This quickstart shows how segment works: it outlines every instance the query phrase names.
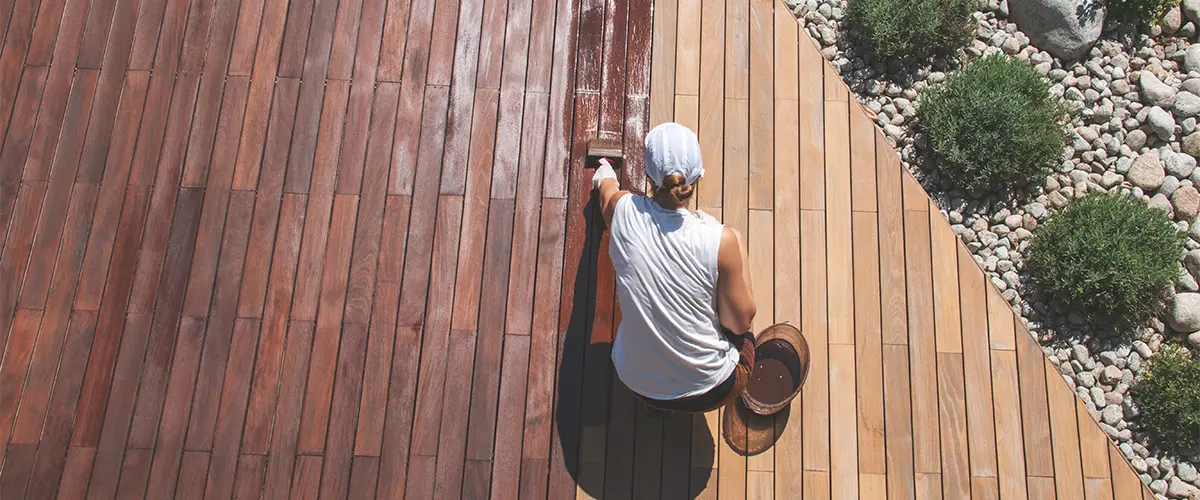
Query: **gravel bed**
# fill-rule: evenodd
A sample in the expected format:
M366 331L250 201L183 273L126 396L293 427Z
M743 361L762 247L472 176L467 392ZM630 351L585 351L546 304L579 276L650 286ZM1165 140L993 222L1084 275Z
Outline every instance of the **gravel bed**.
M877 116L877 121L905 164L921 182L976 259L1042 345L1045 352L1145 482L1161 498L1200 498L1200 450L1189 456L1173 456L1156 447L1150 437L1138 431L1136 402L1125 396L1131 383L1164 341L1171 338L1200 356L1200 224L1195 223L1200 207L1200 171L1196 160L1200 153L1200 43L1195 43L1200 20L1200 0L1188 0L1151 27L1107 26L1099 41L1078 60L1063 60L1031 44L1031 38L1010 21L1008 0L980 0L977 36L964 50L909 65L871 61L843 27L845 0L785 0L858 99ZM1023 254L1035 229L1070 200L1092 193L1116 191L1137 196L1167 213L1189 237L1171 299L1164 314L1124 341L1088 328L1081 315L1041 293L1024 272ZM928 141L918 128L917 98L921 89L943 81L966 62L995 52L1026 60L1053 82L1052 92L1078 111L1061 165L1040 186L1009 199L975 195L954 189L941 179L928 153Z

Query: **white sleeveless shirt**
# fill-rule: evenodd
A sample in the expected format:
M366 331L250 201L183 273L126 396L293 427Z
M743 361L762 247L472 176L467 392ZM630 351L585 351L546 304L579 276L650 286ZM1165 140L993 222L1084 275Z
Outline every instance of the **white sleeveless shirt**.
M622 197L616 205L611 225L609 251L614 268L622 319L612 351L612 360L620 380L633 391L649 398L667 400L704 393L729 377L739 361L739 353L722 334L716 309L717 260L724 227L715 221L705 221L685 209L673 210L664 209L645 196L631 194Z

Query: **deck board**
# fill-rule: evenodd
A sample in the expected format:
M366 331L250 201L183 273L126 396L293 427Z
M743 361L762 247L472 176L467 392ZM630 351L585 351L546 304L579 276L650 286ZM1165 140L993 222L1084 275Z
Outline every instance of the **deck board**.
M1145 487L1046 360L1039 346L953 233L889 144L782 2L770 0L290 0L42 0L0 3L0 139L0 390L16 400L0 410L0 495L8 497L421 498L856 498L1137 498ZM813 354L808 381L790 409L752 432L776 442L765 454L742 457L722 437L723 410L694 416L649 411L621 383L608 360L621 317L606 237L591 201L586 141L602 135L625 144L624 186L642 191L642 137L653 125L674 119L697 131L707 173L692 204L747 234L759 328L784 320L802 328Z

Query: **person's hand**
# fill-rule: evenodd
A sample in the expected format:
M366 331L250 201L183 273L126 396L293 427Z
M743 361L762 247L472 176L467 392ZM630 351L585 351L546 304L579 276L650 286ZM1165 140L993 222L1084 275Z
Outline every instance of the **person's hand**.
M714 217L712 215L708 214L702 210L697 209L695 212L698 218L702 221L709 223L720 224L720 222Z
M617 180L617 177L611 164L605 157L598 160L600 165L596 170L592 179L593 189L599 189L602 182L606 179L610 179Z

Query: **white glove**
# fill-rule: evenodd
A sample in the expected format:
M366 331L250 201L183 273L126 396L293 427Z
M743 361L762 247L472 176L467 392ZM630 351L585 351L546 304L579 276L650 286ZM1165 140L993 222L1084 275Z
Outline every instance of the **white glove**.
M600 165L596 170L592 179L593 189L599 189L599 188L604 179L610 179L617 180L617 177L611 164L605 157L598 160Z

